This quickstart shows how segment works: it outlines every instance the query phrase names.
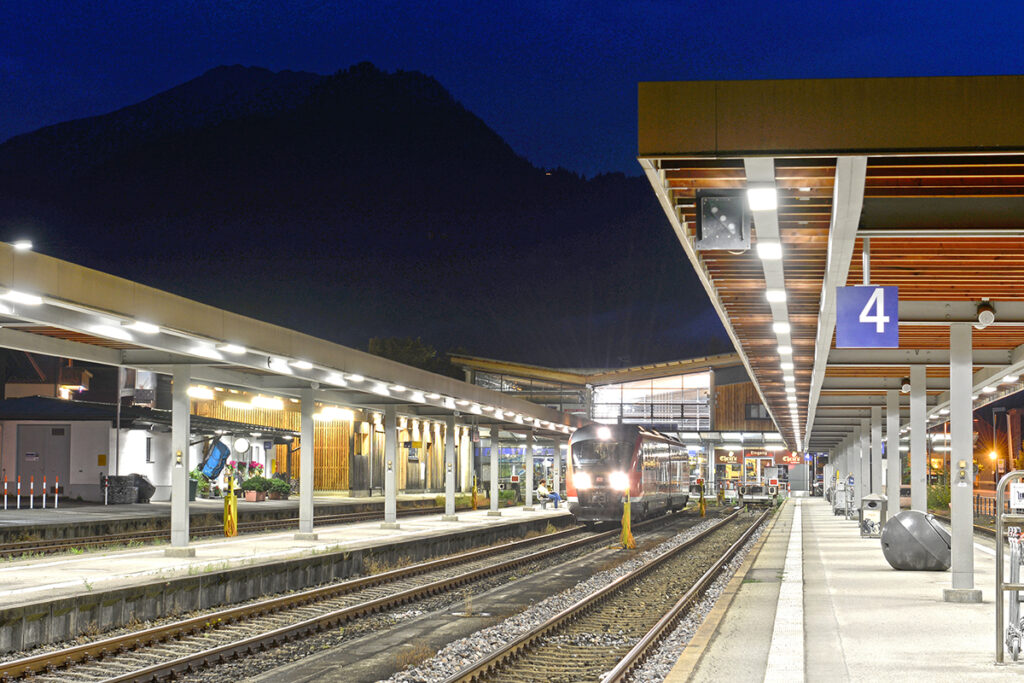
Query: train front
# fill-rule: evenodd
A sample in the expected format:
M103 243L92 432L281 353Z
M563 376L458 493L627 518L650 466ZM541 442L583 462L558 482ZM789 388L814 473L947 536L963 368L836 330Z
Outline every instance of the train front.
M630 489L639 442L636 427L625 425L589 425L574 432L569 441L569 454L567 472L567 491L569 510L580 521L616 521L621 520L623 496Z

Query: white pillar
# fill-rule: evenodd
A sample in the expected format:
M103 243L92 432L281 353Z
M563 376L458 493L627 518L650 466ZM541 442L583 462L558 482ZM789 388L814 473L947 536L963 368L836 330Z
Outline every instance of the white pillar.
M490 444L490 502L488 516L502 516L499 507L499 464L500 450L499 427L496 425L491 427Z
M911 509L927 513L927 499L926 464L927 454L926 441L927 437L926 418L926 366L916 365L910 367L910 381L911 385L910 402L910 468L911 490Z
M300 437L299 488L299 532L295 538L307 540L315 540L317 536L313 532L314 503L313 498L315 458L315 443L313 414L314 408L313 389L307 387L300 390Z
M901 460L899 447L900 437L900 409L899 390L888 390L886 394L886 439L887 465L887 484L886 489L888 518L892 518L900 512L900 493L902 478Z
M554 451L552 477L552 485L551 490L561 496L560 491L560 479L561 457L561 448L562 442L557 438L553 439Z
M383 528L395 529L399 527L397 520L397 440L398 436L397 411L395 405L386 405L384 411L385 453L384 484L385 499Z
M881 464L882 456L882 410L880 406L872 406L871 411L871 477L870 492L873 494L881 494L882 490L881 480L882 478L882 468Z
M448 415L445 421L445 512L442 518L445 521L458 521L455 512L455 448L456 432L454 415Z
M533 473L534 469L534 455L533 451L534 441L534 433L531 431L526 433L525 446L525 455L524 459L525 465L525 476L526 480L525 489L525 503L524 510L529 511L533 511L533 499L534 477Z
M855 487L855 506L858 510L861 503L861 499L870 492L870 438L871 424L870 419L862 419L859 440L859 451L858 455L859 471L858 475L855 475L857 484Z
M981 602L981 590L974 589L973 536L973 511L972 507L973 485L973 404L971 396L973 388L972 333L970 323L953 323L950 327L950 381L951 509L952 588L944 590L944 600L956 602Z
M173 371L172 404L171 530L171 547L165 550L166 555L179 556L191 556L195 554L194 548L189 548L189 483L190 399L188 394L191 378L191 365L177 365Z

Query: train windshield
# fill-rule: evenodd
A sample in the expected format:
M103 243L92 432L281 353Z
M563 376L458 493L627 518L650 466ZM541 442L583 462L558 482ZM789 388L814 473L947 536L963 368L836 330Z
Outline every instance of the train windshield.
M580 468L622 467L628 465L632 457L634 444L630 443L610 441L588 440L573 444L573 467Z

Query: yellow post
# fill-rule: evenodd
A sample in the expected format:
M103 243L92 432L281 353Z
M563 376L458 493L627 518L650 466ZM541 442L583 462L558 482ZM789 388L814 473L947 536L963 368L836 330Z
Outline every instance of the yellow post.
M622 520L622 528L620 540L623 549L636 549L635 541L631 532L631 516L630 497L627 491L624 504L624 510Z
M701 517L706 517L706 504L703 490L703 486L701 489L699 501L699 509Z
M224 532L227 537L233 537L237 535L237 499L234 490L234 478L229 475L229 490L224 501Z
M477 488L477 479L475 474L473 478L472 493L472 510L476 511L478 509Z

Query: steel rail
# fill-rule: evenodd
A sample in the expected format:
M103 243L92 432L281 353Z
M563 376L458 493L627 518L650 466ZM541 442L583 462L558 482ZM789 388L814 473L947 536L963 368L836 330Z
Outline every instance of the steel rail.
M540 639L558 630L565 625L602 603L622 588L635 582L680 553L707 538L725 525L737 518L741 511L737 510L702 532L676 547L668 550L635 570L616 579L604 587L583 598L546 621L483 659L468 666L446 679L444 683L468 683L480 680L496 668L505 664L534 645ZM763 519L766 511L759 520Z
M586 528L581 526L555 533L503 544L344 582L215 612L144 630L0 664L0 680L12 679L125 652L274 612L310 604L369 587L379 585L581 532ZM111 680L155 680L258 648L264 648L362 616L437 594L475 580L582 546L612 539L618 536L620 530L614 529L506 561L334 611L261 634L140 670ZM663 521L664 517L640 522L634 527L641 527Z
M11 557L23 554L50 553L86 547L99 547L129 543L136 541L151 541L170 540L170 529L157 530L143 530L98 536L88 536L76 538L43 539L31 541L18 541L0 544L0 556ZM298 528L298 518L289 518L245 521L238 524L239 533L256 533L267 530ZM313 519L315 524L328 524L351 523L381 519L382 511L367 511L318 516ZM190 528L190 536L194 538L210 537L223 535L223 525ZM420 514L432 514L444 512L444 508L436 506L428 508L409 508L397 511L398 516L410 516ZM462 511L469 508L456 508Z
M618 683L626 680L643 663L646 658L675 627L694 601L700 596L749 539L760 524L764 522L772 510L765 510L758 519L698 580L623 658L619 663L602 678L602 683Z

